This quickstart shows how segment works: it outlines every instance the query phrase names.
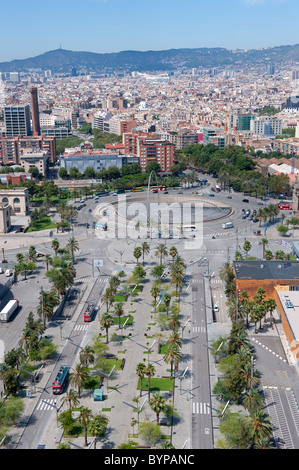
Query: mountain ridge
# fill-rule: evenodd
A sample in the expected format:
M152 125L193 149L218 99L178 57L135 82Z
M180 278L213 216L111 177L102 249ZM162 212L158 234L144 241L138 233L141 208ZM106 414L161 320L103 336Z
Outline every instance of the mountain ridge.
M62 49L57 49L26 59L17 59L0 63L0 72L25 71L31 69L51 69L55 72L70 72L72 68L88 71L101 71L122 70L131 71L135 70L142 71L151 71L158 70L170 71L182 67L212 67L234 65L234 64L283 63L291 60L299 62L299 44L285 45L265 48L242 50L232 50L220 47L188 48L172 49L156 51L152 50L144 51L128 50L109 53L100 53L84 51L74 51Z

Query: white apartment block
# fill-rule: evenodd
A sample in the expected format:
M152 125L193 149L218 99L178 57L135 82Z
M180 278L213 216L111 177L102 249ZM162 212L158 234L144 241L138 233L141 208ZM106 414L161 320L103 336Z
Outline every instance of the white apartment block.
M282 131L282 120L276 117L272 116L259 116L251 120L250 125L250 130L255 134L253 135L274 136L281 135Z

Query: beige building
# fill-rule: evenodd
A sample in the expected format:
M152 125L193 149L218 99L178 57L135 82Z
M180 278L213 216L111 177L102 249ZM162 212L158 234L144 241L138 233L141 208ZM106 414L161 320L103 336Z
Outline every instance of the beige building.
M10 207L10 215L14 215L25 216L29 214L29 193L27 188L22 188L16 187L10 190L6 189L0 190L0 204L9 205Z
M49 152L45 151L41 151L37 152L35 151L31 151L27 148L25 152L20 156L20 164L24 169L26 173L29 173L29 169L33 167L36 167L43 176L46 176L47 174L49 163Z
M2 234L6 233L10 230L11 226L11 220L10 215L11 209L9 204L4 202L1 202L0 205L0 234Z

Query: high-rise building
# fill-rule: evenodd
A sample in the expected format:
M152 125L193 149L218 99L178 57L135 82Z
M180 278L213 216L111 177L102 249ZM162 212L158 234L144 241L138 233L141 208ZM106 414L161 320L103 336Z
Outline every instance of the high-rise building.
M15 105L11 106L6 106L4 109L4 118L6 129L6 137L15 137L19 135L26 136L32 135L31 134L29 106L29 105Z
M33 136L37 136L40 135L40 126L39 117L38 98L37 89L36 87L32 87L30 91L31 95L31 103L32 123L32 132Z

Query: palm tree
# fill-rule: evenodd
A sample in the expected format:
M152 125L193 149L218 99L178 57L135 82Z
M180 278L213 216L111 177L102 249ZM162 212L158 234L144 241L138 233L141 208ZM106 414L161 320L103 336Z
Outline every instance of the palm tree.
M88 426L88 430L90 434L94 437L95 437L94 444L94 449L96 449L96 445L97 439L103 436L107 427L109 421L107 416L101 413L100 413L94 417L89 423Z
M108 332L109 328L114 324L113 317L107 312L103 314L100 320L101 327L106 329L106 343L107 345L109 341L108 338Z
M243 398L242 403L245 409L247 409L251 416L256 410L257 410L261 408L263 404L263 398L258 390L251 388L246 394Z
M167 256L168 252L167 248L165 244L159 244L156 248L155 252L155 256L160 257L160 265L162 265L163 257Z
M71 373L70 378L70 384L76 386L78 390L78 396L80 399L80 395L81 389L88 378L88 373L85 367L80 363L76 365L73 373Z
M156 393L150 398L149 403L151 408L156 414L156 421L159 426L159 417L160 413L164 411L165 409L166 404L166 400L160 393Z
M48 271L49 264L53 263L52 262L52 258L50 254L46 254L43 260L43 261L46 265L46 270Z
M118 325L120 329L120 317L123 315L124 311L123 307L121 303L119 303L115 305L115 313L118 317Z
M253 444L258 443L261 439L268 438L272 436L273 429L270 421L270 417L266 415L262 409L257 409L250 418L250 435Z
M144 363L138 363L136 368L136 372L138 376L140 379L140 397L142 394L142 389L143 391L142 383L144 376L145 378L146 367Z
M69 410L72 410L73 408L78 406L80 402L79 403L78 395L76 391L72 389L66 392L66 393L62 398L61 403L62 401L62 405L67 404L69 408Z
M54 313L54 308L60 304L59 297L55 290L56 289L50 289L52 290L48 292L43 290L40 295L38 309L37 307L37 312L44 322L44 323L52 317Z
M76 241L74 237L71 237L68 242L66 246L66 248L70 250L71 251L71 255L72 263L74 262L74 252L79 250L79 244L77 240Z
M245 240L243 246L243 248L246 253L246 259L248 258L248 254L252 247L251 243L247 240Z
M173 246L169 249L169 253L172 258L172 262L174 262L174 259L178 254L177 248L174 246Z
M138 261L142 254L142 251L140 247L135 247L133 251L133 252L134 259L135 257L138 265Z
M154 285L153 285L150 291L151 294L154 299L154 304L156 307L156 300L157 298L160 294L160 290L158 286Z
M170 302L171 304L171 295L167 293L165 293L163 297L163 301L166 308L166 311L168 317Z
M93 363L95 358L93 348L89 346L85 346L80 352L80 356L79 354L81 364L85 367L88 367L89 363Z
M57 239L55 239L53 240L51 245L55 253L55 256L57 256L57 253L60 245Z
M178 332L176 331L175 330L169 338L168 337L167 345L171 347L173 346L177 348L181 348L182 346L182 340L180 337Z
M269 241L265 238L261 238L263 239L259 242L260 247L261 245L263 249L263 260L265 257L265 247L269 245Z
M109 308L112 303L115 296L115 291L114 293L113 289L108 287L105 291L101 298L101 302L106 302L107 313L109 309Z
M155 374L156 371L154 366L150 363L146 366L145 370L145 374L148 378L148 399L150 399L150 381L151 377Z
M150 246L147 242L143 242L141 246L142 253L143 259L143 265L144 263L144 255L149 253L150 251Z
M182 357L180 352L177 346L173 345L168 345L166 354L164 355L163 359L167 364L170 363L171 367L171 376L173 376L173 366L177 367L178 363L182 360Z
M276 307L276 303L275 299L271 298L268 298L266 302L267 302L268 306L268 310L270 313L270 325L272 329L274 329L273 324L273 311L274 311Z
M244 379L245 386L247 391L252 388L256 387L259 381L258 375L257 371L254 371L252 375L251 364L247 361L242 367L240 373L241 371L241 375Z
M84 444L82 444L86 447L88 446L87 437L87 428L92 417L92 413L91 410L86 407L80 409L79 422L81 422L84 428Z
M177 331L180 327L180 321L178 315L172 315L168 323L169 327L173 332L173 333L177 332Z

